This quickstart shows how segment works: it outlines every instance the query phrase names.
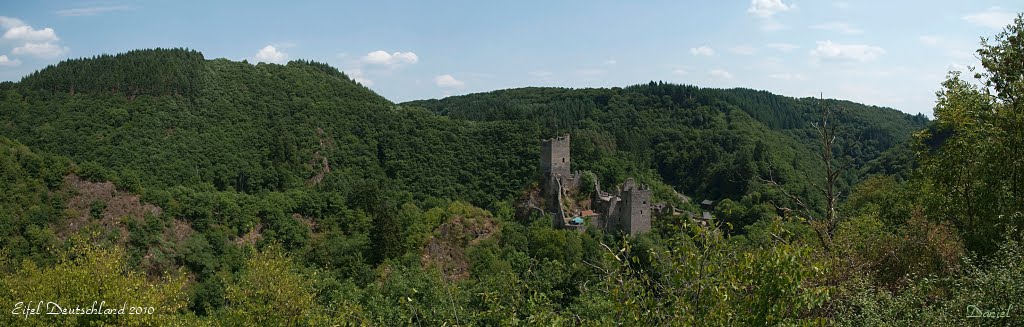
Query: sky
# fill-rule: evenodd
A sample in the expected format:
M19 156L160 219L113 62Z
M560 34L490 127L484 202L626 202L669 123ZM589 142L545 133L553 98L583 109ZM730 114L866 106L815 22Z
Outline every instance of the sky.
M29 73L65 59L159 47L183 47L201 51L207 59L223 58L282 64L298 58L328 63L394 102L529 86L612 87L659 81L719 88L746 87L794 97L823 96L929 115L946 72L979 65L974 55L981 37L992 37L1024 10L1021 0L1007 1L741 0L727 1L518 1L498 3L493 1L332 1L328 2L214 1L2 1L0 8L0 80L17 81Z

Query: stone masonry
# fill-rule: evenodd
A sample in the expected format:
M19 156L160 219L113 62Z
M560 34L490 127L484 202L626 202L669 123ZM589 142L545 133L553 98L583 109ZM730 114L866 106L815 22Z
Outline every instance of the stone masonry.
M580 230L585 229L585 224L579 224L577 219L590 219L590 225L608 231L615 231L633 235L650 231L652 214L651 191L648 186L639 184L630 178L613 194L601 191L600 186L595 182L591 204L591 210L579 210L579 212L567 212L566 202L569 195L579 189L582 178L581 172L570 173L571 158L570 153L570 138L568 134L550 139L543 140L540 165L543 181L542 187L547 207L545 211L551 214L556 227Z

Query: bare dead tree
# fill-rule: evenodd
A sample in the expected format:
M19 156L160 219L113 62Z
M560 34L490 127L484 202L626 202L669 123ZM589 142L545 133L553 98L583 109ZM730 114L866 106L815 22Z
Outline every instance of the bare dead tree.
M786 212L798 211L805 216L809 223L816 232L823 247L826 251L830 251L832 237L838 225L838 218L837 207L841 193L836 187L842 172L846 170L849 163L838 163L834 154L834 149L837 139L837 125L833 108L825 103L821 94L818 101L821 108L819 120L812 124L817 132L821 146L821 150L817 157L823 165L825 172L824 186L814 182L810 183L824 196L826 203L824 217L816 218L813 211L803 199L789 192L771 176L771 172L769 168L769 178L765 179L758 176L759 180L778 189L788 198L797 205L798 209L793 209L775 204L779 208Z
M769 169L769 179L758 177L759 180L779 190L798 207L793 209L774 202L770 201L773 205L786 213L786 215L791 212L798 212L804 216L815 231L823 248L827 251L831 251L831 235L825 226L816 219L810 207L799 197L789 192L771 176L771 173Z
M824 227L831 245L831 236L835 229L837 224L837 218L836 207L839 194L835 188L837 181L842 170L834 165L833 156L833 149L836 139L836 124L834 120L834 113L831 106L825 104L821 94L818 101L822 106L821 115L821 119L815 126L820 138L822 146L822 150L819 156L825 168L826 176L825 186L814 185L824 194L826 201L826 209L824 223Z

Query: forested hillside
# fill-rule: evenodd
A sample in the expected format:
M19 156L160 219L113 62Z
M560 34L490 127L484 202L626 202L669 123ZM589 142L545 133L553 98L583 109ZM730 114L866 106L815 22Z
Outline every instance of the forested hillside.
M6 97L0 115L6 122L3 133L42 151L64 155L96 171L97 175L139 192L149 186L155 194L171 186L192 186L251 193L292 189L316 184L321 188L344 190L360 184L384 185L422 203L429 198L462 199L484 208L516 196L535 179L539 139L562 133L574 133L576 168L597 172L605 185L616 185L629 176L640 176L645 183L665 183L682 193L704 198L741 200L748 209L770 201L789 203L779 192L761 187L760 178L777 180L816 204L823 200L807 186L823 177L813 158L817 140L812 126L817 105L839 106L843 145L851 168L844 172L842 190L864 177L857 172L887 149L905 142L911 131L923 128L924 118L904 115L894 110L862 106L847 102L795 99L749 90L720 90L656 83L619 89L572 90L531 88L395 105L352 81L337 69L318 63L294 61L285 66L203 59L200 53L181 49L158 49L67 61L25 77ZM740 227L773 213L764 208L730 217ZM455 119L424 113L421 107Z
M822 197L811 185L825 179L817 156L822 144L815 127L823 106L832 106L837 114L839 163L846 167L842 172L839 188L844 194L876 166L872 161L881 159L886 151L906 149L911 133L924 127L927 117L907 115L892 109L867 106L845 101L810 98L796 99L748 89L723 90L653 82L624 88L596 89L524 88L405 103L407 107L423 107L433 112L460 120L510 122L519 125L534 125L545 135L572 134L574 167L599 172L605 184L614 185L632 175L650 175L663 180L685 194L705 199L734 201L739 205L728 221L739 227L773 215L757 205L770 202L791 206L790 200L772 188L766 188L762 180L775 180L820 208ZM905 174L913 162L911 158L888 155L886 165L896 174Z
M286 66L203 59L200 53L179 49L138 50L116 56L72 60L38 71L7 91L0 108L3 133L39 150L67 156L82 164L99 169L100 176L136 190L185 186L252 193L287 190L314 184L347 189L350 184L369 183L387 184L417 197L462 198L485 206L516 193L532 175L531 158L536 156L534 132L515 125L496 123L466 124L414 110L401 110L329 65L295 60Z
M1021 233L1024 228L1024 166L1021 157L1024 17L1016 22L976 51L984 67L974 81L953 73L939 88L935 120L841 100L787 97L748 89L713 89L656 82L611 89L525 88L394 104L326 64L299 60L283 65L212 59L187 49L152 49L66 61L0 86L0 299L16 311L0 316L0 325L224 325L228 326L443 325L880 325L971 325L974 306L999 324L1021 324L1016 305L1024 303ZM683 215L654 216L653 232L633 237L589 228L584 233L553 228L550 217L516 210L538 183L541 139L570 133L573 169L592 171L608 190L631 176L652 186L655 199L695 211L676 194L715 201L712 221L700 222ZM96 301L154 309L154 315L28 315L16 302L45 301L87 307ZM838 203L828 206L826 163L835 168ZM819 132L834 125L836 143L824 149ZM821 161L828 149L836 158Z

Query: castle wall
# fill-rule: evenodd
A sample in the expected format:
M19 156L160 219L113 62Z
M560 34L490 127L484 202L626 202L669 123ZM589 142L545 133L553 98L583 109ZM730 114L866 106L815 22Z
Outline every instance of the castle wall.
M619 203L619 198L613 196L608 203L607 211L606 209L605 214L605 230L610 231L618 229L620 224L620 220L618 217L621 215Z
M598 218L593 220L592 225L608 231L619 231L633 235L650 231L652 214L651 193L650 187L636 183L634 179L628 178L618 191L618 195L602 192L599 184L595 181L593 198L591 202L591 209L601 213ZM570 137L566 135L549 139L543 140L540 164L544 182L542 186L548 206L547 211L551 213L554 226L582 230L583 226L570 226L566 221L568 217L564 207L564 197L581 186L582 176L581 172L570 173Z
M549 212L552 212L552 217L554 226L559 227L565 227L566 214L564 210L564 204L562 195L564 190L560 181L556 176L550 176L548 184L552 186L548 193L548 197L547 201L549 208L548 207Z
M580 171L577 171L570 176L571 177L566 178L564 185L568 189L574 190L578 190L581 185L582 179L582 175Z

